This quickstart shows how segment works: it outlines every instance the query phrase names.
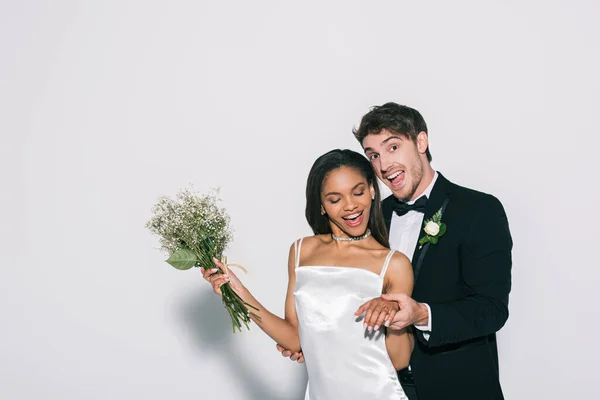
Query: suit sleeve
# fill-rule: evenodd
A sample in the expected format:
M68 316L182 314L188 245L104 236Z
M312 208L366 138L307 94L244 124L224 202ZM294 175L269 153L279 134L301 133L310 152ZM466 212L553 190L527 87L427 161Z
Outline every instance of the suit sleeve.
M500 330L508 318L508 299L511 286L511 259L512 241L505 212L500 202L492 196L486 196L480 201L468 232L459 250L462 275L465 284L470 294L456 301L441 303L429 303L432 320L431 332L428 340L423 336L423 332L416 332L420 341L430 347L442 346L489 335Z

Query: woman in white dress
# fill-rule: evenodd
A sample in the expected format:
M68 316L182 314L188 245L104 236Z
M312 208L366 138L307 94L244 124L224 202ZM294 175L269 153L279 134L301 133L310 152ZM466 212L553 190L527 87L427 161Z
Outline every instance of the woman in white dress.
M361 154L348 150L333 150L318 158L310 171L306 191L306 219L316 235L295 241L290 248L288 263L289 279L283 319L265 309L230 270L228 274L223 274L224 266L215 259L216 268L205 271L204 276L212 285L216 293L220 294L220 286L228 281L243 300L257 307L255 323L281 346L294 352L303 351L308 375L308 386L305 399L314 400L390 400L407 399L395 373L408 365L413 346L412 336L405 330L397 331L385 328L398 310L397 303L381 299L381 293L400 292L410 295L413 287L412 268L408 259L401 253L390 250L380 204L380 194L375 175L369 162Z

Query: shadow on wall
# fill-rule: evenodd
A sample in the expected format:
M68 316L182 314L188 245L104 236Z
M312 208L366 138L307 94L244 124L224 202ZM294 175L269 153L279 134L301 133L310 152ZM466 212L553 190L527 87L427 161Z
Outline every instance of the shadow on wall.
M248 399L265 400L283 400L281 391L268 387L273 383L267 383L253 366L248 363L242 355L247 353L232 343L233 337L230 317L224 308L219 297L210 292L204 292L185 297L180 308L182 321L190 333L193 339L193 344L203 351L209 346L224 359L230 371L227 375L232 377L234 381L243 386L243 391L248 393ZM306 382L306 375L304 371L303 378L292 384L289 381L285 382L285 391L291 396L286 398L292 400L303 399Z

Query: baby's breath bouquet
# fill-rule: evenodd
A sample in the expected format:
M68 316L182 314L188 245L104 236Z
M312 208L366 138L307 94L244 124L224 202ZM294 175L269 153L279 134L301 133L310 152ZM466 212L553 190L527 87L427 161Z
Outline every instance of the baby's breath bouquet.
M213 257L222 260L227 265L223 253L233 236L229 225L230 219L224 208L218 207L218 191L213 191L208 195L202 196L196 195L191 189L184 189L177 194L175 200L162 196L152 210L154 216L147 222L146 227L153 233L158 236L161 249L166 252L169 256L166 262L179 270L186 270L196 266L206 269L214 268ZM241 331L242 322L249 330L250 312L247 307L256 308L242 300L227 282L221 287L223 304L231 316L234 333L236 328ZM217 273L225 273L220 269Z

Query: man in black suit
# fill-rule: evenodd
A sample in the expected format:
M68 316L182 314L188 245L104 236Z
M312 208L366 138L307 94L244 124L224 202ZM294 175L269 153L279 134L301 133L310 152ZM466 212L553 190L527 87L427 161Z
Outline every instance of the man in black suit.
M495 197L456 185L432 169L426 122L416 109L388 102L367 112L354 134L361 144L377 175L393 192L381 205L388 228L391 247L404 253L412 260L415 282L412 298L405 295L391 294L387 298L398 302L401 309L389 328L398 329L413 325L416 341L410 367L398 373L409 399L432 400L438 399L477 400L503 399L499 378L496 333L508 319L508 299L511 286L511 257L512 241L504 208Z
M426 122L417 110L393 103L388 103L374 108L364 116L354 134L361 144L377 175L393 193L383 201L382 206L388 229L391 248L401 251L412 261L415 281L412 298L401 294L383 295L399 303L400 309L389 329L400 329L413 325L416 341L410 367L397 373L410 400L488 400L503 399L499 378L496 333L508 319L508 298L511 287L511 259L512 241L504 208L495 197L456 185L432 169ZM278 346L283 355L302 362L302 353L293 354Z

